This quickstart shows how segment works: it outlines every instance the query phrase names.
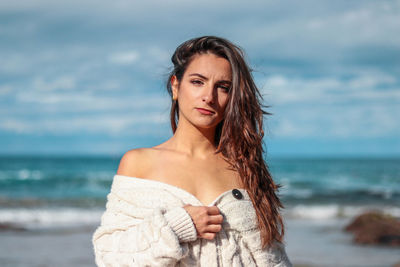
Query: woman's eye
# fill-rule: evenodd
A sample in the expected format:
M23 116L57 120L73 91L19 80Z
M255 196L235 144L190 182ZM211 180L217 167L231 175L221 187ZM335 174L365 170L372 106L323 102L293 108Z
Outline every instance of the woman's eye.
M196 85L200 85L204 83L203 82L199 80L192 80L191 83Z
M230 90L230 87L220 85L219 87L223 90L227 92Z

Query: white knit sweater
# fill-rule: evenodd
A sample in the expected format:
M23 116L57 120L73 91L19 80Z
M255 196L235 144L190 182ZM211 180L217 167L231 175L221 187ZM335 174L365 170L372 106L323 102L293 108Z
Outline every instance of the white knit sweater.
M218 196L209 206L216 205L224 218L221 229L213 240L209 240L197 237L196 229L189 215L183 207L186 203L196 206L204 206L194 195L178 187L158 181L119 175L115 175L112 184L111 191L107 196L106 210L101 218L101 224L94 233L92 241L94 248L96 264L101 267L106 266L204 266L208 267L221 266L280 266L292 266L286 254L283 244L276 242L270 247L261 250L261 243L260 234L256 224L256 216L254 208L246 190L238 189L242 194L242 198L235 198L231 189Z

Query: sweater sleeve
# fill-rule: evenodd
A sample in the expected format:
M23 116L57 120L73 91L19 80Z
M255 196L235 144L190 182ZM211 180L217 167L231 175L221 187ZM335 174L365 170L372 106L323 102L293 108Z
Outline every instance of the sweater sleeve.
M271 247L267 249L268 253L266 257L264 256L266 255L261 256L264 258L260 261L263 262L265 259L267 262L267 266L282 267L292 267L292 264L287 255L284 244L281 243L277 241L275 241ZM255 257L259 256L257 254L263 255L259 251L258 251L254 253Z
M94 233L92 239L94 250L96 263L99 267L108 266L174 266L179 260L187 255L189 251L188 242L193 241L197 239L197 232L190 216L183 207L178 207L168 210L164 208L154 208L150 209L139 206L139 204L126 201L120 198L112 191L107 196L106 210L101 217L101 224Z

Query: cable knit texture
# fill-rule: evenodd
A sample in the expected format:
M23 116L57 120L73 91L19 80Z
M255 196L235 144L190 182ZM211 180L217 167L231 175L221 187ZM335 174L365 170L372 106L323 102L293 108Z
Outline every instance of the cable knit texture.
M190 216L182 206L188 204L199 206L204 206L194 195L178 187L163 182L119 175L115 175L112 183L111 190L107 197L106 209L101 218L101 224L94 233L92 239L96 263L99 267L112 266L202 266L210 267L229 266L237 267L242 266L250 267L255 266L292 266L288 258L283 244L278 242L269 247L262 249L261 244L260 233L257 227L255 210L246 190L239 188L242 198L236 198L230 189L218 196L209 206L217 206L224 218L221 229L213 240L198 238L195 226Z

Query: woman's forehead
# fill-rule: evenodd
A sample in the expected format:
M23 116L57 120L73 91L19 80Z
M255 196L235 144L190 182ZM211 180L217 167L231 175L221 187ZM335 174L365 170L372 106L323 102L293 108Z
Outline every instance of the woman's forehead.
M227 80L231 80L231 67L229 61L224 58L211 53L205 54L199 54L195 55L188 66L186 70L186 74L189 75L196 74L200 74L205 77L210 78L210 77Z

